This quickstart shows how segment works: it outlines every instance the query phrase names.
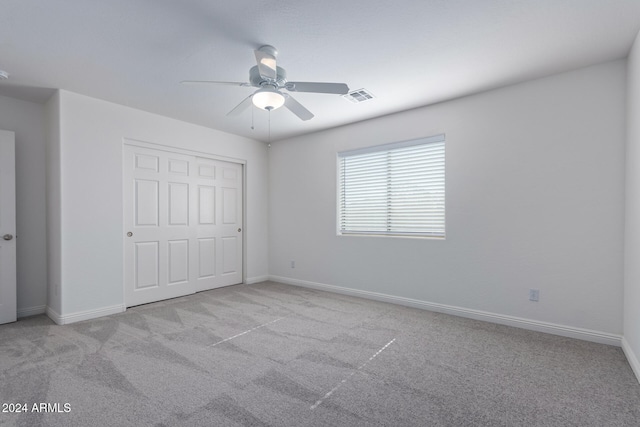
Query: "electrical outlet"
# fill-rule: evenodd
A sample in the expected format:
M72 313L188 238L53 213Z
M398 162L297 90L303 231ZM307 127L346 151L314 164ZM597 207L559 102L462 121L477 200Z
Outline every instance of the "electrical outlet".
M294 269L295 269L295 261L291 261L291 268Z
M531 301L538 302L539 300L539 290L537 289L530 289L529 294L529 300Z

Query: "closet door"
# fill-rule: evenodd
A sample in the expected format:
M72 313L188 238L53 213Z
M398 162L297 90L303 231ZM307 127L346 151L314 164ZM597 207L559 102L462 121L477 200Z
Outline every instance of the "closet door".
M125 145L124 180L123 190L125 246L124 250L125 300L127 307L190 294L195 292L193 245L194 240L193 225L196 213L192 210L194 189L191 182L194 166L194 158L187 156L168 152Z
M198 254L198 276L196 288L199 291L235 284L242 282L242 258L243 254L242 243L243 194L242 175L242 165L228 162L198 158L196 179L198 204L197 226Z
M125 144L124 155L124 185L123 192L125 245L124 250L125 302L127 307L185 295L222 286L242 283L242 165Z

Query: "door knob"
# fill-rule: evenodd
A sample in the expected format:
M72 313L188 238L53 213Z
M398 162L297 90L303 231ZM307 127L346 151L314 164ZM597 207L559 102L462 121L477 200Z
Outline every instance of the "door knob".
M131 232L127 232L127 236L130 237L134 236L133 235L133 233Z
M237 228L239 229L236 231L241 232L241 228Z
M13 235L9 234L5 234L3 237L4 240L8 241L13 239Z

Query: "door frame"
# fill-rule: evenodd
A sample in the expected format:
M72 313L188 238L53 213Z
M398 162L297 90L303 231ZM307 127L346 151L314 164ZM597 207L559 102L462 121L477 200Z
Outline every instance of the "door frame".
M247 275L246 269L247 265L246 259L247 255L247 246L246 242L247 230L246 226L247 222L247 187L247 161L243 159L219 155L213 153L182 148L168 145L148 142L125 137L124 136L121 151L123 170L120 178L124 179L125 146L131 146L156 150L172 153L192 156L238 164L242 165L242 226L243 232L241 233L242 243L242 269L241 267L242 279L241 284L245 284ZM125 222L124 204L122 207L121 230L121 235L123 252L122 262L124 266L125 258L125 253L124 248L126 243L124 226ZM124 269L123 270L122 284L123 294L123 306L126 307L125 294L126 279ZM121 182L120 188L123 189L124 182Z

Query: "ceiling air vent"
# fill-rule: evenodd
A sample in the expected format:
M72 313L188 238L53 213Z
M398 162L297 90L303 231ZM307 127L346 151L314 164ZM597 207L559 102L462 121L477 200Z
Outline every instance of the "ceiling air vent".
M357 90L354 90L342 96L353 103L361 103L370 100L374 98L373 94L372 94L365 89L361 89Z

